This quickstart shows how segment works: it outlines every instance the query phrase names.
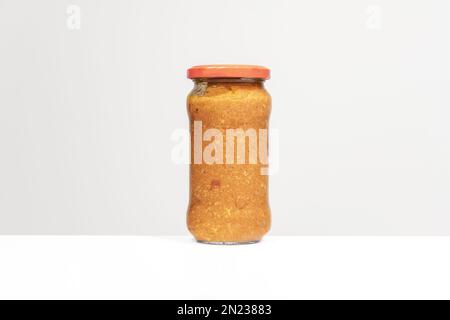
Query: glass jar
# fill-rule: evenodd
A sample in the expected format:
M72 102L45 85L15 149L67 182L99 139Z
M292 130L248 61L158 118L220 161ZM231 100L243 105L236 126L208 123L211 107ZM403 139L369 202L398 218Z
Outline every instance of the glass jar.
M188 229L199 242L218 244L234 244L258 242L269 230L271 222L270 210L268 200L268 125L271 108L271 97L264 87L264 81L270 77L269 69L257 66L237 65L208 65L192 67L188 71L188 78L193 79L195 84L187 100L187 106L190 123L191 147L190 182L190 198L187 219Z

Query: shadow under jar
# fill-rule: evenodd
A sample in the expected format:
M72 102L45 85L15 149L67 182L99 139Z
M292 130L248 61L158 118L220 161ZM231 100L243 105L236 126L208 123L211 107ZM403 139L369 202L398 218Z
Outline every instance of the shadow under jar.
M270 77L269 69L257 66L239 65L207 65L193 67L188 70L188 77L194 80L195 85L187 100L187 106L190 123L191 148L190 183L190 198L187 219L188 229L199 242L218 244L241 244L258 242L270 229L271 217L268 199L268 126L271 109L271 97L264 87L264 81Z

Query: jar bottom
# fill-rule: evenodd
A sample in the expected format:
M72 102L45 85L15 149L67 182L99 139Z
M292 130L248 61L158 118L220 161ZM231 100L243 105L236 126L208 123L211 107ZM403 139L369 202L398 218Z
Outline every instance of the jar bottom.
M214 245L241 245L254 244L260 242L260 240L254 240L238 242L220 242L212 241L196 240L198 243Z

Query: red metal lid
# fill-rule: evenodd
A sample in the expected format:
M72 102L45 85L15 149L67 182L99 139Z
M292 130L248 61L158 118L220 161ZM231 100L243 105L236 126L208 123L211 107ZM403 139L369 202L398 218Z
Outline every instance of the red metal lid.
M266 80L270 78L270 70L267 68L262 66L248 65L231 65L224 64L220 65L201 65L192 67L188 69L187 74L188 78L192 79L205 78L253 78Z

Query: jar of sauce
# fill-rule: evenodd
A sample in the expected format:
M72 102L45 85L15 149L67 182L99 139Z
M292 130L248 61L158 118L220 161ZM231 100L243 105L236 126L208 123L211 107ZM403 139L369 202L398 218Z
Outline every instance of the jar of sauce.
M247 65L205 65L192 67L188 71L188 77L194 81L194 87L187 99L187 108L190 121L191 149L190 180L190 198L187 216L188 229L199 242L218 244L237 244L258 242L270 229L271 219L268 198L268 126L271 109L271 97L264 87L264 81L270 78L270 70L264 67Z

